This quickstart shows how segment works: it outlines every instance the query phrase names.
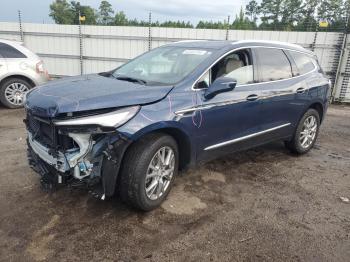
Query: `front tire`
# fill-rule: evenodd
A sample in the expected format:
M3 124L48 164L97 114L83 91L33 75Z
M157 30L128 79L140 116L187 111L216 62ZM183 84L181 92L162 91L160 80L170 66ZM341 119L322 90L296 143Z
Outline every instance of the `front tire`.
M0 101L5 107L13 109L15 108L19 108L23 106L23 104L25 93L29 91L33 86L27 81L23 79L19 78L12 78L5 80L0 87Z
M286 147L292 152L296 154L304 154L308 152L314 145L318 136L320 124L320 117L318 112L314 109L309 109L303 116L300 120L296 130L291 141L285 142Z
M123 161L119 186L120 195L123 201L143 211L149 211L157 207L163 202L170 191L174 178L177 174L178 170L178 147L176 142L171 136L162 134L150 134L141 139L128 150Z

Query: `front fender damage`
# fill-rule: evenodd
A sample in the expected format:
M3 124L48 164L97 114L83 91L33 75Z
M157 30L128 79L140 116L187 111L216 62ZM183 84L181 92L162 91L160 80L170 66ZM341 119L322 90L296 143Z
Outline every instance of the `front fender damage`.
M92 153L97 156L101 155L101 151L103 154L101 176L102 180L100 185L103 190L103 194L101 198L112 196L115 192L117 181L118 176L122 162L123 157L128 147L132 141L121 135L119 135L119 139L115 141L105 141L101 146L95 147L96 152ZM99 192L97 189L95 192Z
M117 180L122 160L125 152L131 141L120 133L116 132L98 134L80 133L68 132L65 135L73 140L75 146L64 151L61 149L56 150L47 148L47 149L34 140L30 134L28 136L28 158L30 166L41 175L41 182L45 189L53 189L62 184L74 187L87 187L94 196L103 199L112 196L115 192Z

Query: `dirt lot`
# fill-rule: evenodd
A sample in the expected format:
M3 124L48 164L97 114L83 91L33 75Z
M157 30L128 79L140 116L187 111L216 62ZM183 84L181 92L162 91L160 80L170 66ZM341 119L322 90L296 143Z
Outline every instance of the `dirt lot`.
M23 111L0 109L0 261L142 261L331 261L350 261L350 203L341 202L340 196L350 197L350 107L332 106L329 111L315 149L305 156L296 157L288 153L280 142L210 162L196 170L187 171L177 178L175 187L162 207L150 213L140 213L128 208L117 199L102 201L94 199L83 190L64 189L48 195L40 190L38 176L27 166L25 149L25 131L22 123Z

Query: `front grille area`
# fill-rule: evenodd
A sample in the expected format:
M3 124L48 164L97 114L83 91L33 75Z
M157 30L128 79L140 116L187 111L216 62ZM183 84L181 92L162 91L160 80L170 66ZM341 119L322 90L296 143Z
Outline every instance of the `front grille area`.
M55 147L55 137L56 137L54 125L48 121L47 120L36 117L28 113L26 121L27 127L34 139L43 145L51 148Z

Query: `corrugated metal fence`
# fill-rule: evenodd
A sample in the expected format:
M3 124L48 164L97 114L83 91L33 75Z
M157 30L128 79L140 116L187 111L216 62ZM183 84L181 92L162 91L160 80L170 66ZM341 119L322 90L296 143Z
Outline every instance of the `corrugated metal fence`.
M171 42L191 39L238 40L256 39L261 40L278 40L298 44L308 49L314 50L324 70L336 84L334 92L335 100L350 101L350 58L347 46L345 34L340 32L304 32L270 31L230 30L204 29L141 27L118 26L82 26L80 35L78 25L63 25L22 23L24 45L42 57L51 75L61 76L100 72L109 70L148 50ZM0 38L16 40L21 41L20 27L18 23L0 22Z

